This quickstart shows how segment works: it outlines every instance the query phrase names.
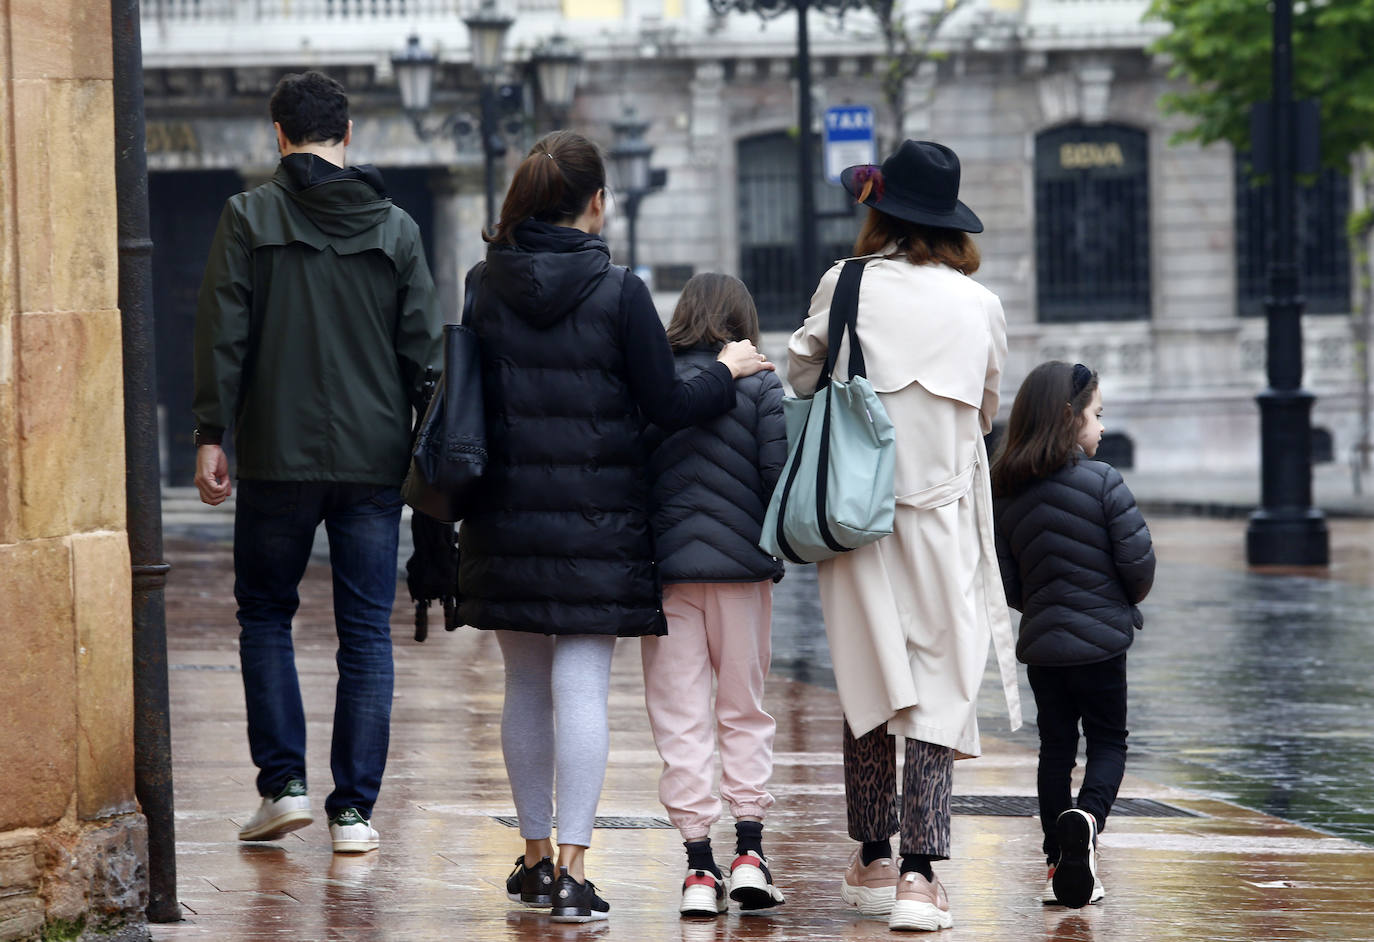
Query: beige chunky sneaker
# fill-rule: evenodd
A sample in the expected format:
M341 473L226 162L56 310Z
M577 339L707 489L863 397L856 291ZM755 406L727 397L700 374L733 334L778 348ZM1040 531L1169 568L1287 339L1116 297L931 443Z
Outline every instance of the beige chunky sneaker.
M856 850L852 856L844 876L841 888L842 899L859 910L861 915L873 917L885 916L891 914L897 891L898 869L892 858L881 858L866 865L862 864L861 850Z
M889 929L896 931L931 931L953 927L953 922L946 893L938 878L929 879L916 872L901 873L897 884L896 895L889 921Z

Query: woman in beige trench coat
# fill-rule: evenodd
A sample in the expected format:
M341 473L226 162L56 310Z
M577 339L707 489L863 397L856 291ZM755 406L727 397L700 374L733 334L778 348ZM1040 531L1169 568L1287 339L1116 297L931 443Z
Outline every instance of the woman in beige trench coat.
M999 298L970 278L980 257L967 233L983 231L978 218L957 199L960 172L957 155L939 143L907 141L880 167L852 167L841 176L846 189L872 208L855 245L856 257L867 259L859 291L857 331L870 379L896 430L894 533L884 539L818 564L822 607L844 719L844 764L849 835L861 843L845 875L841 894L866 915L888 915L892 929L931 930L953 925L946 895L929 864L949 857L952 762L980 754L976 706L990 642L996 649L1013 728L1020 725L1010 624L995 554L987 456L983 440L998 410L1000 374L1007 350L1005 321ZM789 341L789 379L797 395L811 395L827 353L829 310L842 262L821 278L808 318ZM894 736L906 739L900 816L896 790ZM900 830L900 861L894 860L889 838ZM837 360L837 378L848 358L843 347Z

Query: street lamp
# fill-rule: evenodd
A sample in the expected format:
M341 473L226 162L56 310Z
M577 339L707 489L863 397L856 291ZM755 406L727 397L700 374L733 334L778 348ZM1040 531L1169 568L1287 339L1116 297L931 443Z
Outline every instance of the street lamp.
M499 130L496 101L497 82L503 63L504 41L515 19L497 10L496 0L482 0L478 10L464 19L471 39L473 65L481 78L480 129L483 145L487 219L488 228L493 226L496 220L495 167L497 160L506 154L505 142Z
M1267 142L1273 176L1274 221L1269 268L1269 291L1265 303L1267 326L1267 388L1257 396L1261 420L1261 506L1250 518L1247 531L1247 560L1252 565L1328 565L1329 559L1328 532L1323 514L1312 506L1311 437L1310 413L1315 397L1301 387L1303 365L1301 316L1304 304L1299 288L1296 227L1296 111L1292 96L1292 0L1275 0L1273 7L1273 84L1270 131Z
M497 101L498 89L497 84L503 65L503 50L505 39L514 20L497 9L495 0L483 0L478 10L464 20L470 34L472 62L481 82L480 101L480 130L484 160L487 226L494 224L496 217L495 169L497 160L507 152L500 128ZM437 59L421 48L419 36L410 36L405 51L391 59L403 105L410 117L417 134L424 141L438 134L449 133L459 138L470 131L470 123L466 116L451 113L436 127L427 127L422 119L430 104Z
M811 8L837 15L862 5L861 0L708 0L711 11L719 17L731 12L753 13L767 20L793 9L797 16L798 123L800 151L798 164L800 176L798 250L799 281L802 293L800 310L806 311L815 280L819 278L815 201L813 112L809 42L807 15Z
M555 34L535 48L532 54L540 96L553 117L555 127L564 124L572 104L583 56L574 44L561 34Z
M667 171L651 169L650 160L653 149L643 138L650 122L638 118L633 107L627 107L621 119L612 123L614 143L608 154L619 187L625 198L625 210L628 221L628 257L630 270L635 271L637 258L637 240L636 227L639 204L643 198L666 184Z

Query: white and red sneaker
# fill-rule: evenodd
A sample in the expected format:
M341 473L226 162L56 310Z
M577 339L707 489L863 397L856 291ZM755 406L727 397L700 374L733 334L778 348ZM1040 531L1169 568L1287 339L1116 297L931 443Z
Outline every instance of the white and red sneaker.
M777 906L785 902L782 892L775 886L764 858L752 850L738 856L731 864L729 897L738 902L743 913L755 912Z
M727 911L728 904L724 880L709 870L690 870L683 883L680 911L681 915L695 917L714 917Z

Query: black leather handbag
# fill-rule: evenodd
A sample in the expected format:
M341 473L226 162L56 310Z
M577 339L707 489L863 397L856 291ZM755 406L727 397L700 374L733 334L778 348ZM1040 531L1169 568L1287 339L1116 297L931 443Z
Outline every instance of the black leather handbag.
M461 521L486 468L488 457L479 340L475 332L459 323L444 325L444 371L419 426L412 452L412 459L400 493L412 509L444 522ZM480 279L483 264L479 263L468 276L464 312L464 319L473 306L474 286Z

